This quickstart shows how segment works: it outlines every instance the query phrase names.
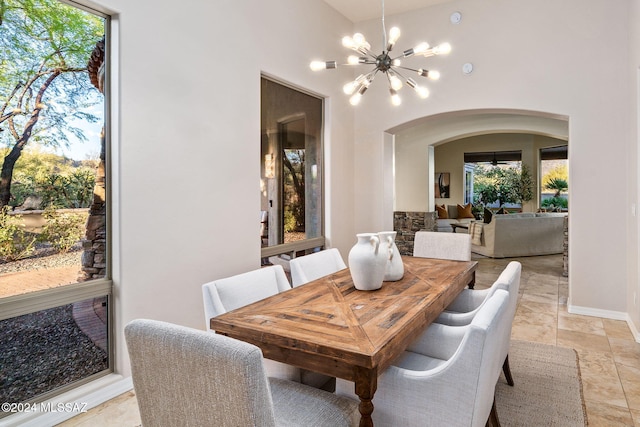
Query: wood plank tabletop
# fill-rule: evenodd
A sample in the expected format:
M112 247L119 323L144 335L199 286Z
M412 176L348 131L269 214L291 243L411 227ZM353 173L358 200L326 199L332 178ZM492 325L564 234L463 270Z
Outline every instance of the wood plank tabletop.
M399 282L385 282L380 290L360 291L355 289L348 268L211 319L211 330L251 343L261 348L265 357L314 371L356 382L356 393L361 397L361 412L366 421L360 425L371 425L369 405L375 391L377 375L390 365L406 348L455 298L468 283L473 283L477 265L476 261L454 261L412 257L403 257L405 275Z

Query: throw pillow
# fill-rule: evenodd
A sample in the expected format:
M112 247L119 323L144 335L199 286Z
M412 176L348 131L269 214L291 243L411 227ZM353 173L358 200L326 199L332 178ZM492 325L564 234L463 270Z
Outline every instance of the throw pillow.
M444 204L442 206L436 205L436 210L438 214L438 219L448 219L448 216L447 209Z
M489 209L485 208L484 207L483 222L487 224L491 222L493 215L493 214Z
M475 217L472 212L472 205L473 204L469 203L468 204L464 206L464 207L458 204L457 207L458 214L457 218L459 219L464 218L475 218Z

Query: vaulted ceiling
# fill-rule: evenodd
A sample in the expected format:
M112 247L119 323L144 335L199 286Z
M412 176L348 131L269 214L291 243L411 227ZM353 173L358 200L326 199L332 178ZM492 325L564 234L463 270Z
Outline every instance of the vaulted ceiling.
M353 22L357 22L382 17L382 0L323 0L328 4L345 16ZM386 0L384 5L385 15L390 15L407 12L413 10L427 7L433 5L446 2L452 0Z

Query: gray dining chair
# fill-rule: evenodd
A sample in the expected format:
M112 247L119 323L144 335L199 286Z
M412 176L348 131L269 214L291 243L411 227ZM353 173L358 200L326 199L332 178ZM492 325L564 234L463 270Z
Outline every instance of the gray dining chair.
M507 329L508 301L508 292L499 289L480 310L469 325L458 327L439 324L431 324L422 336L422 340L414 343L378 377L378 386L372 402L374 407L372 416L375 427L426 427L457 426L484 427L490 418L493 425L500 425L495 407L495 389L500 373L500 343ZM354 397L353 382L337 379L336 395Z
M514 384L509 364L508 355L512 325L516 310L519 293L522 266L520 262L515 261L511 261L501 273L498 278L491 287L483 290L468 289L464 289L452 303L439 316L435 322L452 326L463 326L469 324L489 299L498 289L502 289L508 292L509 296L508 318L509 322L507 339L501 345L501 353L504 361L503 366L503 370L506 378L509 385L513 386Z
M133 383L142 423L145 427L166 426L206 426L227 427L250 426L356 426L359 421L358 401L290 381L274 378L267 378L263 365L263 357L260 349L254 345L224 336L153 320L137 319L125 326L125 337L130 357Z
M464 261L471 261L471 238L470 234L421 231L415 233L414 241L413 256L417 257Z
M291 289L290 284L281 265L274 265L206 283L202 287L206 327L210 330L210 319L224 313ZM318 373L301 369L297 367L269 359L265 359L266 368L269 376L296 381L319 388L333 389L333 379Z
M311 281L347 268L347 267L338 249L336 248L331 248L291 259L290 265L293 288Z

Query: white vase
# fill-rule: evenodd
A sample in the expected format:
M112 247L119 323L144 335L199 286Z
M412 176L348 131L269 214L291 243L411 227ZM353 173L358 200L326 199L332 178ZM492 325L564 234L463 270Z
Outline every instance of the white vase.
M403 278L404 272L404 266L398 249L395 243L396 231L386 231L377 233L380 239L381 251L387 251L388 255L385 272L384 281L397 281Z
M357 235L358 242L352 248L349 253L348 258L350 272L356 289L361 290L376 290L381 288L385 273L386 266L388 258L388 252L381 251L380 239L376 233L362 233Z

